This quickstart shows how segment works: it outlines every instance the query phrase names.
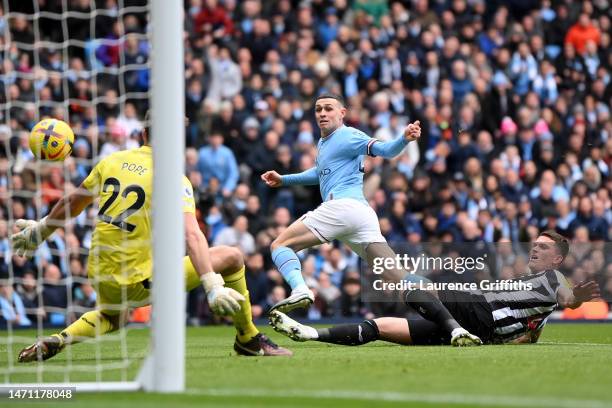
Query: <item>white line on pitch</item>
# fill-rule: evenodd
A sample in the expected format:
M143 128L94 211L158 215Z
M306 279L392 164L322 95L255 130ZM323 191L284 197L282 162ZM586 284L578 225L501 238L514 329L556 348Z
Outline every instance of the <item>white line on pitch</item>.
M606 408L610 407L609 401L591 400L530 397L524 397L508 395L447 394L392 392L386 392L339 390L318 390L306 392L302 390L293 390L277 391L266 389L220 389L212 388L210 389L188 389L185 394L208 396L217 396L285 398L293 398L316 399L321 398L347 400L354 400L400 402L419 402L445 404L462 404L492 406L510 406L523 407L527 406L551 408L574 408L578 406L582 408Z

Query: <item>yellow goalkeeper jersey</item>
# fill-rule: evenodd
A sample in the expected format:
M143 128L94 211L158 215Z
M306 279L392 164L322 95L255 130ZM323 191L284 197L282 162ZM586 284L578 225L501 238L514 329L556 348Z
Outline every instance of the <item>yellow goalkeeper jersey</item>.
M150 146L144 146L137 149L117 152L105 158L96 165L83 183L84 187L100 198L99 207L91 244L88 261L88 276L100 280L113 280L124 285L136 283L151 277L152 270L151 213L152 187L152 151ZM191 183L183 175L183 212L195 213L195 205Z

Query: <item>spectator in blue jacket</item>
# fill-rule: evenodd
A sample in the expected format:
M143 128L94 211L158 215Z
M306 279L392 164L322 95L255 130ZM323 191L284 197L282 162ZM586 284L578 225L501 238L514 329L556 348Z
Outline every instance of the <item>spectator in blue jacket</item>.
M201 188L206 190L212 178L216 178L220 182L221 192L224 197L230 197L236 187L239 177L239 173L238 168L234 154L229 148L223 145L224 139L223 135L219 132L213 132L209 138L209 145L202 147L199 151L199 157L197 166L199 171L202 175L202 183Z

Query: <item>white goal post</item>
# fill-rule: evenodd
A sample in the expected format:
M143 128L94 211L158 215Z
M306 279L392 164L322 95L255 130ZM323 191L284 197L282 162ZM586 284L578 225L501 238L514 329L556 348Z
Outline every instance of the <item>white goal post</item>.
M142 373L145 388L161 392L178 392L185 389L185 288L182 258L184 254L184 230L182 208L184 161L184 86L182 1L153 0L151 13L153 23L152 110L152 125L154 164L153 227L154 262L152 340L151 369L145 364Z

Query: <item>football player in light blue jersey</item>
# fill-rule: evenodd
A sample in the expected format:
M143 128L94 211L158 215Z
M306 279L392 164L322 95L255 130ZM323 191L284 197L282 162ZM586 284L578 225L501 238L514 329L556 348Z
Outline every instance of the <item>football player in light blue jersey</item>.
M379 257L396 257L381 233L378 220L374 211L368 204L363 194L364 159L365 155L393 158L399 154L409 142L417 140L421 134L420 123L417 121L408 125L404 131L403 136L388 142L381 142L352 127L345 126L343 120L346 113L346 107L341 97L324 93L315 100L315 116L321 132L316 163L314 167L301 173L282 176L274 171L268 171L261 176L268 186L273 187L292 185L318 185L324 202L316 209L309 212L294 222L271 243L272 260L292 289L291 295L271 308L285 313L299 307L307 307L314 302L314 296L305 283L301 273L301 264L295 252L336 239L349 245L359 256L370 264L373 259Z

